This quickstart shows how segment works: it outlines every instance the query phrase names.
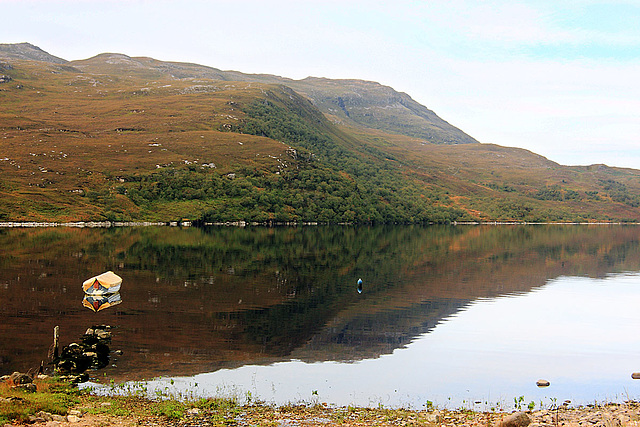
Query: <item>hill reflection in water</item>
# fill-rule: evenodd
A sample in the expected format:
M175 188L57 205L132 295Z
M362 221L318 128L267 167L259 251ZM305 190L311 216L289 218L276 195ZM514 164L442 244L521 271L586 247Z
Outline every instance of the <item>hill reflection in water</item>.
M631 226L428 226L242 228L167 228L71 229L0 229L0 374L37 367L47 357L54 325L60 325L62 345L78 339L91 324L112 325L112 349L123 351L104 372L110 380L138 379L172 375L190 375L250 364L264 364L295 359L308 362L371 360L405 347L478 300L528 293L561 276L603 277L615 273L640 270L640 228ZM94 313L82 307L81 283L89 276L111 269L123 278L122 304ZM362 294L357 291L357 279L363 278Z
M533 402L538 409L569 400L576 406L597 402L621 402L640 397L640 384L629 375L638 368L637 356L640 352L640 342L636 337L640 324L637 306L640 295L640 274L619 274L600 279L562 276L529 293L478 299L443 321L432 331L415 337L412 342L389 355L348 363L325 362L311 363L296 360L263 366L246 365L236 369L224 369L191 377L164 378L143 384L150 396L157 391L196 397L234 397L244 402L248 396L281 405L293 402L326 402L341 405L425 408L431 402L438 407L471 408L478 410L514 410L514 398L522 399L521 408ZM550 381L550 387L540 388L535 384L540 377Z

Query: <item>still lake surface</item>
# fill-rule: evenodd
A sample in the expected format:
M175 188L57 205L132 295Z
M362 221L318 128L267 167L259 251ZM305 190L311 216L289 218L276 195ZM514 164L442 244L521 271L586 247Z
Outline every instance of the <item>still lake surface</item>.
M37 368L51 350L53 327L59 325L62 345L79 341L86 328L104 323L113 327L110 366L91 372L92 384L146 380L143 387L153 395L155 390L186 396L226 396L284 404L297 402L422 408L430 402L438 406L513 409L515 397L544 406L569 400L575 404L640 399L640 380L631 380L631 374L640 370L640 226L517 225L485 226L443 226L187 228L163 227L92 229L66 228L0 229L0 375ZM96 313L82 306L82 281L110 269L122 277L121 303ZM551 387L536 388L537 379L549 380Z

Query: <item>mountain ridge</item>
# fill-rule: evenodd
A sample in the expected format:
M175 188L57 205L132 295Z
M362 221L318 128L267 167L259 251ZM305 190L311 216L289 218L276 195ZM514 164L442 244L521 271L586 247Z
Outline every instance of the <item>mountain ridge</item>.
M101 60L108 56L122 55L129 64L135 64L135 68L139 70L144 68L179 79L192 78L210 78L227 81L257 82L271 84L276 83L288 86L307 97L325 114L335 114L340 120L345 120L376 129L386 130L423 138L434 143L478 143L476 140L442 119L432 111L413 100L408 94L397 92L392 88L376 82L354 79L331 79L315 77L309 77L299 80L267 74L247 74L236 71L225 71L215 68L197 64L161 61L146 57L130 57L122 54L104 53L85 60L71 61L70 63L78 68L100 73L104 66ZM398 104L406 111L397 111L390 117L383 109L394 108ZM330 82L331 87L327 88L326 82ZM368 98L372 102L362 102ZM379 116L372 118L373 113Z
M203 77L231 81L252 81L283 84L310 98L319 109L326 114L334 114L341 120L347 120L373 128L396 132L422 138L430 142L439 143L477 143L478 141L442 119L431 110L418 103L407 94L396 91L392 88L376 82L356 79L330 79L319 77L309 77L299 80L267 74L247 74L233 70L226 71L198 64L162 61L147 57L131 57L125 54L109 52L99 54L84 60L69 61L52 55L29 43L0 44L0 56L4 55L6 59L35 60L61 65L68 64L77 68L99 72L96 64L121 65L128 64L138 70L148 69L177 78ZM375 94L375 101L363 103L363 98L361 91L371 98L371 94ZM383 110L388 108L398 110L389 119ZM322 89L329 83L333 86L330 90Z

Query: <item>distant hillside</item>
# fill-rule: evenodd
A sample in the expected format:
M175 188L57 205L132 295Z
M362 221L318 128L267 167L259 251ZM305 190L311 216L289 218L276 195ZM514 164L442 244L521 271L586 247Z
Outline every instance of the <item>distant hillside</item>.
M133 58L119 54L101 54L87 60L71 62L77 68L94 73L114 73L133 72L141 76L171 77L180 79L201 78L230 81L259 82L269 84L282 84L309 98L318 109L339 122L345 121L370 128L393 132L424 139L428 142L443 144L476 143L479 142L443 120L430 110L415 101L407 94L397 92L391 88L378 83L359 80L339 80L308 77L302 80L294 80L273 75L257 74L246 74L234 71L225 71L201 65L160 61L149 58Z
M387 222L514 221L640 221L640 171L596 165L587 167L565 167L526 150L479 143L407 96L375 82L310 78L296 81L276 76L244 74L191 64L166 62L114 53L101 54L87 60L66 62L28 44L0 45L0 82L0 220L188 220L204 222L244 221L262 223L284 222L371 223Z
M371 128L389 131L424 139L429 142L446 144L469 143L478 143L475 139L443 120L430 110L415 101L407 94L397 92L391 88L378 83L359 80L340 80L309 77L302 80L294 80L272 75L247 74L234 71L223 71L215 68L194 64L161 61L143 57L133 58L126 55L113 53L104 53L89 59L69 63L81 70L99 74L104 73L119 74L127 72L149 77L204 78L217 80L274 83L287 85L310 99L323 113L335 116L335 120L351 122ZM65 64L69 61L56 57L28 43L0 44L0 56L9 59L35 60L57 64Z
M0 44L0 57L3 57L7 59L30 60L54 63L55 64L64 64L69 62L65 60L49 54L38 47L28 43L20 43L16 44Z

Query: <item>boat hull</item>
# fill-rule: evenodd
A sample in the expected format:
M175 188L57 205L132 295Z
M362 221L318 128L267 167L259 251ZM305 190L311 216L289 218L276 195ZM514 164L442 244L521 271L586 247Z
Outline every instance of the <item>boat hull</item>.
M119 292L121 286L122 280L120 277L111 271L109 271L86 280L82 286L84 292L88 295L104 295Z

